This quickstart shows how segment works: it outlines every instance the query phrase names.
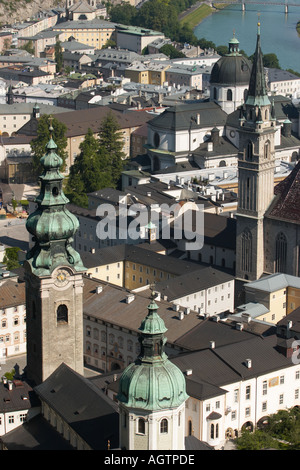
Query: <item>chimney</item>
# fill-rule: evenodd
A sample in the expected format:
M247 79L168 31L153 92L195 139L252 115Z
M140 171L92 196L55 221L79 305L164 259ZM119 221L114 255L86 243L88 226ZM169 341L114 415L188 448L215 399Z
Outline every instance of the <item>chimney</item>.
M135 298L134 294L128 294L126 297L126 303L129 304L133 302Z
M197 126L198 125L200 125L200 114L198 113L196 117Z
M243 324L241 323L236 323L236 329L240 331L244 330L243 329Z
M97 286L96 289L96 294L98 294L102 292L103 288L102 286Z
M187 316L190 312L190 309L191 308L187 307L184 309L184 312Z
M185 372L187 376L193 375L192 374L192 369L187 369Z
M210 341L210 348L213 349L215 348L215 341Z
M248 323L250 323L251 319L251 316L250 315L246 313L242 313L242 318L243 322Z
M179 311L178 316L179 320L183 320L184 318L184 312L183 311Z
M287 119L288 120L285 120L281 129L282 131L282 135L286 137L291 137L291 125L292 125L291 121Z
M10 392L13 388L13 382L9 380L8 383L8 390L10 390Z
M252 366L252 360L250 359L246 359L245 363L247 368L250 369Z
M211 140L213 144L214 147L219 144L219 129L216 127L214 127L211 131Z
M179 311L180 306L177 304L173 304L173 310L175 311Z

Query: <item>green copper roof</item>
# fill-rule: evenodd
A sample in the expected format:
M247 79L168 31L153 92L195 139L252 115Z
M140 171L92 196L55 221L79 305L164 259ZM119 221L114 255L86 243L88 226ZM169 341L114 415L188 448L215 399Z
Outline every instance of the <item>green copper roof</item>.
M75 271L81 271L85 270L79 254L72 248L73 236L79 227L79 223L77 218L67 210L66 205L69 201L64 194L62 188L63 176L60 172L60 167L62 163L62 159L56 153L57 146L51 137L46 147L46 153L41 159L41 163L43 167L43 173L40 177L40 193L36 198L37 208L28 218L26 222L26 227L29 233L33 236L34 246L27 254L27 261L31 266L31 271L37 275L49 275L58 266L63 265L72 267Z
M260 23L258 23L258 27L256 49L254 55L253 65L252 67L249 85L248 95L247 97L246 104L252 106L261 106L270 105L270 101L267 94L267 89L265 79L263 61L263 55L261 50L260 35Z
M141 349L140 355L135 362L129 365L124 371L120 380L118 400L130 407L153 411L178 407L187 399L185 378L179 368L170 361L164 351L164 347L166 340L164 334L167 330L163 321L157 313L158 307L153 298L148 307L148 314L142 323L139 329L141 333L140 337Z

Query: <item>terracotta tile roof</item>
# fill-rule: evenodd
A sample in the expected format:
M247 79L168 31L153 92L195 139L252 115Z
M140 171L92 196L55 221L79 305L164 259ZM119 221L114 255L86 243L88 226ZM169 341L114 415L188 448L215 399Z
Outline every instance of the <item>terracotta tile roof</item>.
M270 218L274 218L298 224L300 223L300 208L299 204L300 196L300 160L291 173L282 181L274 189L275 197L268 210L265 215Z
M0 309L15 306L21 305L25 305L25 283L19 283L7 280L0 287Z

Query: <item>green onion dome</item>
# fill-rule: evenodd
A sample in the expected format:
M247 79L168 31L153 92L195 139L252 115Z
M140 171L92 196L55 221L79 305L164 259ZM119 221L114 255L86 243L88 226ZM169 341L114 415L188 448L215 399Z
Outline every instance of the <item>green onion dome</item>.
M118 400L127 406L130 407L153 411L178 407L187 399L185 377L179 368L170 361L164 351L164 347L166 340L164 334L167 330L163 321L159 316L157 312L158 307L153 299L148 307L148 314L141 324L139 329L140 333L141 352L136 361L128 366L121 375L119 387Z

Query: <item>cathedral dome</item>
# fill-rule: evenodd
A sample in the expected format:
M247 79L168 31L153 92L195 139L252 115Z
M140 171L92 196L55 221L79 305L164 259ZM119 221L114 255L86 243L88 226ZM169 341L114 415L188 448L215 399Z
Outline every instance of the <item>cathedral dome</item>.
M174 408L179 406L187 399L185 378L180 369L169 360L164 352L164 345L166 341L164 334L166 328L164 323L157 313L158 308L156 304L153 300L148 307L148 315L143 321L139 329L141 333L140 339L141 345L141 353L137 360L126 368L121 376L120 381L118 399L127 406L151 411Z
M229 43L229 50L227 54L219 59L214 65L212 69L210 80L210 84L219 84L233 86L248 86L249 84L251 68L251 62L239 53L239 44L238 40L234 37Z

